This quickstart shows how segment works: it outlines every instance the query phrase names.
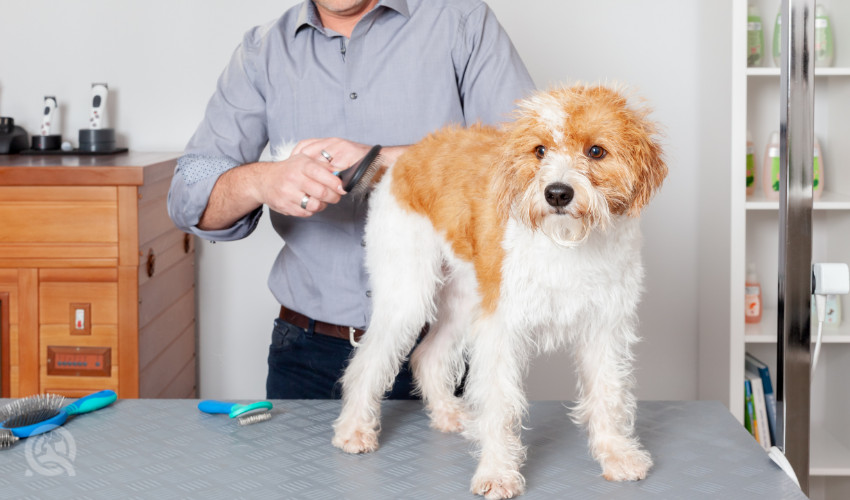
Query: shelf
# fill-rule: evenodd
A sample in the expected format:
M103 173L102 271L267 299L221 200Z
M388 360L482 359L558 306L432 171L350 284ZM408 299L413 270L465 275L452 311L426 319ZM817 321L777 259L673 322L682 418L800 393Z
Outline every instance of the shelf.
M850 196L845 195L828 191L824 191L820 199L813 201L813 210L850 210ZM752 195L747 197L745 204L746 210L779 210L779 201L768 200L762 192L758 190Z
M827 431L823 429L823 426L812 425L811 438L810 475L815 476L846 476L850 475L850 449L840 440Z
M777 311L774 309L765 309L763 312L762 321L757 324L745 324L744 335L744 341L748 344L769 344L776 343L777 337ZM843 321L841 325L837 327L833 327L825 325L823 329L822 340L823 344L850 344L850 326L848 326L847 321ZM813 343L816 340L817 330L817 323L813 321L811 327L811 339Z
M850 68L846 67L815 67L815 76L850 76ZM780 76L780 68L776 67L751 67L746 70L747 76Z

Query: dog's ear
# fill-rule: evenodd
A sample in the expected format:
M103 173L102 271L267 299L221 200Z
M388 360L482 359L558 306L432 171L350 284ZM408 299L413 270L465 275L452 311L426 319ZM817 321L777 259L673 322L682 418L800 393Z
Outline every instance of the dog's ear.
M634 144L633 157L634 167L637 171L636 180L633 187L632 201L627 214L631 216L638 216L642 210L649 202L655 193L661 186L668 172L661 145L655 136L655 127L651 124L645 122L643 127L646 132L641 134L639 139Z

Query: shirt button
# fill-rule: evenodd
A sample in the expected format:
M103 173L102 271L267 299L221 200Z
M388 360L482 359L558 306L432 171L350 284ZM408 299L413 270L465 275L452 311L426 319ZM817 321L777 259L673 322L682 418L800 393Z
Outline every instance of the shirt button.
M351 92L349 96L351 100L356 100L358 98L358 94L355 92Z
M367 290L369 291L366 291L366 296L370 298L371 298L371 290Z

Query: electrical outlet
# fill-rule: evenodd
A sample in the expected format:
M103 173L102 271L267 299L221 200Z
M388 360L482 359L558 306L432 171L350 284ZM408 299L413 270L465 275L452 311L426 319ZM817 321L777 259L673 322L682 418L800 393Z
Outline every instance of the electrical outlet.
M91 335L91 303L70 303L70 331L71 335Z

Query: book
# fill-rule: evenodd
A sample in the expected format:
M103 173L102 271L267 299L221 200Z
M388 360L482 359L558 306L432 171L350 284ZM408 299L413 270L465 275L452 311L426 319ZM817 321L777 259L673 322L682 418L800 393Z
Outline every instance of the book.
M746 379L744 381L745 390L744 413L744 424L746 429L757 439L756 418L752 393L752 388L750 380Z
M763 389L760 375L752 371L746 371L747 378L750 382L753 399L753 406L757 424L754 429L758 441L766 451L769 451L772 445L768 428L768 420Z
M776 443L776 401L768 366L750 353L746 353L745 360L745 369L757 372L760 375L767 413L767 420L769 433L772 445Z

